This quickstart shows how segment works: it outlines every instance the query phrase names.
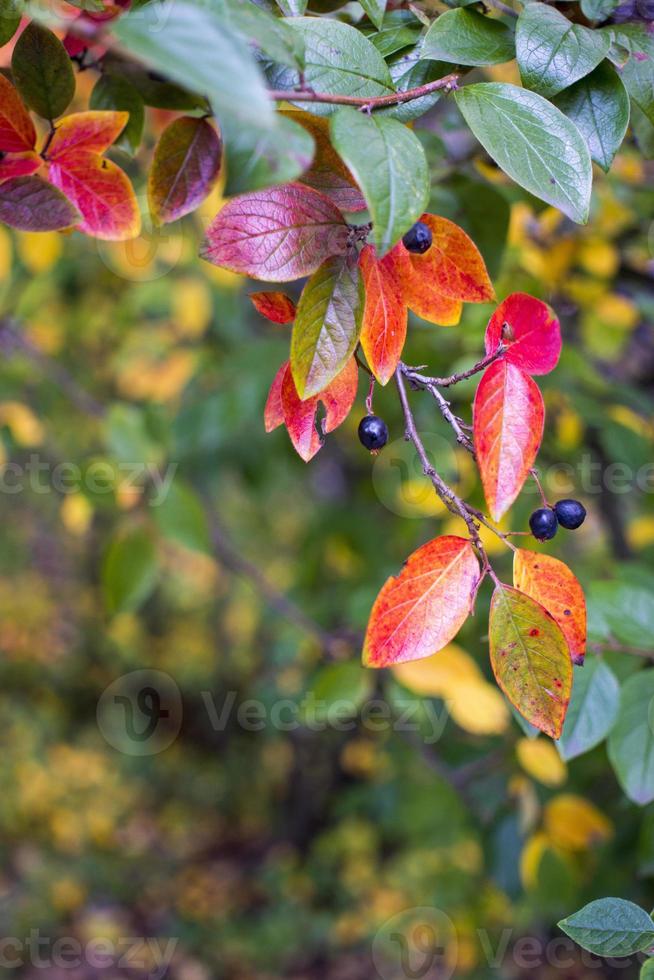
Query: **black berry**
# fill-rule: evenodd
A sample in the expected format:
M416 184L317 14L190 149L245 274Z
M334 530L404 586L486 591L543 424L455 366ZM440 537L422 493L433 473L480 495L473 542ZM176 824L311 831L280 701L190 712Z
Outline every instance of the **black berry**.
M405 247L409 252L420 254L425 253L430 247L432 243L432 233L429 227L424 223L419 221L413 225L411 229L405 234L402 240Z
M388 440L388 429L386 424L380 417L373 415L368 415L361 420L358 429L358 435L361 442L365 448L371 451L377 451L384 447Z
M563 527L567 529L575 529L581 526L585 519L586 515L586 511L583 505L579 501L572 499L565 499L557 502L554 507L554 510L559 523Z
M557 516L552 508L540 508L532 513L529 520L529 524L532 534L536 539L541 541L553 538L556 534L558 525Z

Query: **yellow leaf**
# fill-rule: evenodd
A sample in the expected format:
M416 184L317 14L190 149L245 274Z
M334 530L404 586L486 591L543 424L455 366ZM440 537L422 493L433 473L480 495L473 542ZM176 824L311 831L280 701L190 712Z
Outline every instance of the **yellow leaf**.
M464 683L458 684L455 691L451 691L446 699L448 709L454 721L462 728L471 734L486 735L501 734L507 730L510 722L510 714L505 700L497 688L484 680Z
M484 677L473 658L457 645L452 643L430 657L417 661L411 661L395 665L392 669L395 678L412 692L421 696L443 697L456 690L457 685L466 682L477 682Z
M566 850L585 850L612 837L613 827L610 821L594 804L582 797L572 794L561 794L549 801L544 810L544 826L548 835L555 844Z
M62 252L62 238L57 232L22 232L17 234L17 243L18 253L23 264L33 273L39 273L45 271L55 264Z
M516 745L516 753L521 767L531 776L544 785L553 787L559 786L565 782L567 777L567 768L552 743L539 738L533 740L523 737Z
M603 297L596 312L597 317L600 321L608 326L628 331L634 329L640 318L640 311L634 302L627 297L616 293L609 293Z
M639 550L648 546L654 543L654 516L646 515L642 515L633 519L629 524L627 528L627 536L629 543L634 550Z
M583 437L584 431L584 426L581 418L578 413L567 407L563 407L555 417L556 430L556 434L559 445L563 450L573 450L579 446Z
M548 839L546 834L542 832L537 832L528 838L522 851L520 859L520 876L525 889L531 889L536 886L538 878L538 871L542 857L548 846Z
M616 273L620 263L620 253L614 245L601 236L590 236L580 241L577 259L579 265L590 274L600 278L612 278Z
M29 407L19 402L8 401L0 403L0 425L7 425L15 441L22 446L35 446L41 444L44 438L44 431L41 423Z
M172 295L172 316L176 332L182 336L194 338L201 336L212 319L212 300L210 288L205 280L197 278L183 278L174 283Z
M61 505L60 514L63 524L69 532L77 536L81 536L85 534L89 527L93 516L93 509L89 501L83 494L76 493L66 495Z

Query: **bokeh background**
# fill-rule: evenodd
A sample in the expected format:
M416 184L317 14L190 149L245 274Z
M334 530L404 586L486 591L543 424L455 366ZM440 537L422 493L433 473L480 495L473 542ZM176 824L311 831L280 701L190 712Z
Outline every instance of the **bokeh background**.
M362 379L358 408L308 467L295 455L283 429L265 436L262 415L268 387L289 346L288 329L263 322L246 298L253 285L196 258L203 228L221 206L218 191L195 216L127 244L102 244L78 235L0 233L0 328L0 824L0 926L3 975L76 978L169 976L178 980L354 980L418 978L636 977L637 966L583 960L570 943L552 953L556 920L594 898L617 894L649 908L654 904L654 811L628 802L608 764L604 745L565 766L551 742L525 734L490 679L486 634L488 590L480 592L477 614L438 661L394 672L365 672L359 665L360 639L373 598L411 550L438 533L461 530L434 497L405 443L393 386L375 393L375 409L390 424L391 444L374 460L355 436L367 387ZM643 666L645 658L621 649L620 623L629 621L628 645L652 655L654 539L652 453L654 387L654 196L651 166L632 145L619 154L610 177L597 175L591 223L580 228L507 184L470 141L452 107L438 107L420 131L436 163L431 209L464 225L483 250L500 297L521 289L550 301L563 321L564 351L558 370L541 380L549 415L539 465L548 494L582 498L589 516L579 532L559 534L547 550L569 562L591 595L591 641L620 679ZM460 327L437 328L413 319L404 359L446 375L479 359L490 306L468 307ZM484 504L471 460L451 447L450 434L426 394L411 397L430 452L455 486L477 507ZM416 921L426 959L407 972L397 938ZM524 529L539 497L529 485L511 513L511 529ZM510 577L510 555L492 535L485 540L501 577ZM456 410L469 419L474 379L451 392ZM151 110L144 156L170 115ZM59 945L69 938L85 951L73 967ZM388 706L389 718L371 722L367 706L376 699ZM110 944L104 961L87 951L97 939ZM37 929L42 963L25 942ZM139 163L122 158L140 188ZM610 630L605 621L608 593L614 606Z

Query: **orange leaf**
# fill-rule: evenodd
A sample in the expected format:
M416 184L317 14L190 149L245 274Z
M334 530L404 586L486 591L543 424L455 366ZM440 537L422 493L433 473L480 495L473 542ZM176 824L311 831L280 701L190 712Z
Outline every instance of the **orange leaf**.
M327 387L317 395L305 400L299 399L291 371L286 370L281 381L281 401L287 430L296 450L306 463L318 452L322 445L322 440L316 425L316 416L320 401L325 407L325 416L320 425L323 434L331 432L343 422L349 413L356 397L358 382L358 371L355 359L351 357L345 367ZM276 417L274 403L270 403L270 421Z
M271 432L285 421L282 400L282 386L286 373L288 370L290 362L286 361L280 367L271 385L264 410L264 426L267 433Z
M415 264L413 260L415 256L410 255L400 241L384 259L393 262L403 286L404 299L408 307L420 317L428 322L444 326L454 325L459 322L462 310L462 300L447 297L436 288L432 270Z
M279 324L285 324L291 322L295 319L296 307L292 300L282 292L260 291L250 294L250 299L257 312L272 322Z
M365 289L365 306L360 341L370 367L380 384L385 385L393 375L401 355L407 333L407 307L405 302L402 282L397 263L391 253L378 261L373 245L366 245L360 254L359 263Z
M583 590L578 580L565 563L553 557L523 549L519 549L514 556L513 578L515 587L541 604L558 623L568 643L572 660L576 664L583 664L586 648L586 605Z
M530 723L553 738L560 737L572 689L572 665L566 640L559 626L547 610L531 597L502 583L494 591L490 607L489 632L491 665L497 681L509 700Z
M535 460L542 438L544 423L544 405L540 390L533 380L518 367L499 359L487 369L480 382L475 397L473 413L473 438L486 499L493 518L499 520L516 499Z
M81 150L98 154L108 149L115 141L129 120L129 112L98 110L71 114L62 118L57 124L55 133L47 150L48 161L58 160L62 157Z
M482 257L477 248L467 234L457 225L445 218L429 214L423 214L420 220L428 226L432 233L432 245L424 255L410 254L410 260L414 268L422 279L428 279L439 292L448 298L470 302L486 302L494 299L494 291Z
M0 152L17 152L34 149L36 141L36 132L31 118L14 87L4 76L0 73Z
M94 153L80 150L64 155L49 163L49 178L76 206L83 219L77 227L81 231L100 239L120 241L136 237L139 233L141 224L138 204L129 178L118 166Z
M398 576L389 578L379 593L372 610L364 642L363 664L370 667L382 667L430 656L448 644L456 634L471 611L472 596L480 574L479 565L469 540L454 536L443 536L426 543L411 555Z

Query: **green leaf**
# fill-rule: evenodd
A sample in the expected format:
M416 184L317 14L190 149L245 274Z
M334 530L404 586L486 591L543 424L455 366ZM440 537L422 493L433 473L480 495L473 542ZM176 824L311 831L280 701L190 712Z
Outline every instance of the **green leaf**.
M225 24L235 32L253 41L271 60L293 67L302 68L304 64L304 44L302 38L290 28L286 21L269 13L251 2L245 3L240 0L209 0L202 5L220 15Z
M142 139L145 117L145 112L143 99L137 90L128 80L108 74L102 74L93 89L90 99L90 108L102 110L116 110L129 112L129 120L115 145L135 153L138 149Z
M620 643L649 649L654 631L654 595L647 589L621 582L602 582L592 582L588 591L589 604L595 609L599 609L601 621L606 627L610 636Z
M75 78L69 56L60 40L49 30L33 20L23 32L16 43L12 58L12 71L13 79L24 101L37 113L45 119L53 120L64 112L72 100L75 90Z
M201 96L171 82L133 61L128 61L108 52L103 59L103 73L126 80L136 89L147 106L178 111L206 110L206 100Z
M600 22L607 20L618 6L619 0L581 0L580 6L583 14L589 21Z
M102 570L102 584L106 604L110 613L136 610L149 596L155 587L158 571L156 549L150 533L144 528L138 528L113 538L106 553Z
M640 907L628 901L618 898L604 898L590 903L577 912L558 923L559 928L583 948L597 955L605 957L623 957L645 949L654 944L654 923L651 917Z
M543 3L534 2L526 5L518 19L516 31L516 53L521 76L524 85L544 96L551 97L590 73L603 59L609 50L610 40L606 34L573 23L557 10Z
M305 693L303 700L302 722L310 728L319 729L339 723L349 718L353 718L372 693L373 681L370 672L357 662L350 661L324 666L316 675L313 688Z
M429 172L423 147L413 132L396 120L384 116L366 115L350 107L339 110L331 121L331 136L333 145L352 173L364 194L373 223L373 238L379 257L383 256L423 214L429 198Z
M153 516L163 536L192 550L207 553L211 553L211 539L206 515L200 499L192 489L180 481L174 480L160 503L152 507Z
M654 125L654 36L641 24L625 24L603 28L601 32L613 41L614 46L609 52L609 57L620 71L620 76L631 98L651 122Z
M383 57L387 58L397 52L415 44L423 29L421 24L411 12L406 10L395 10L385 16L383 26L378 31L364 28L363 32Z
M560 736L572 686L572 666L567 642L559 626L546 610L532 598L516 589L505 585L496 586L492 597L489 622L489 633L491 665L498 684L508 699L529 722L553 738Z
M654 800L654 715L652 709L654 694L654 670L639 671L627 679L622 687L620 708L617 720L609 736L608 751L610 762L626 795L636 804L643 806Z
M510 60L515 57L515 46L513 32L499 20L495 20L474 11L463 8L459 8L442 14L432 25L426 35L422 51L422 58L469 66L479 66L499 64Z
M630 113L629 98L623 83L613 68L608 63L602 63L590 74L563 92L554 100L554 104L573 122L586 140L591 157L603 170L608 171L615 155L623 140L628 126Z
M289 119L277 114L275 128L270 131L260 132L251 128L235 125L228 121L223 125L224 145L227 179L224 193L229 196L288 182L297 178L309 168L314 156L315 144L311 135L301 126Z
M479 83L462 88L455 96L457 104L473 133L490 155L510 177L531 193L559 209L576 222L583 223L588 219L592 181L592 167L588 149L582 136L572 122L550 103L540 96L513 85L501 83Z
M631 101L631 113L630 120L633 132L638 148L645 158L649 160L654 158L654 125L646 115L642 111L636 103Z
M307 0L275 0L285 17L292 17L301 16L305 13L307 6Z
M639 976L639 980L654 980L654 959L649 958L642 966Z
M273 129L274 113L260 70L245 40L228 28L222 18L213 11L186 0L172 0L166 4L149 5L132 11L115 22L111 31L127 49L173 81L192 88L206 95L219 118L229 118L259 130Z
M14 35L20 23L21 17L21 7L18 0L0 0L0 47L6 44Z
M299 302L291 340L291 366L296 387L300 398L305 399L322 391L343 368L352 354L357 344L362 322L364 295L355 252L328 259L307 282Z
M358 30L340 21L306 17L287 20L305 41L305 84L317 91L371 98L389 94L394 91L388 68L382 57L371 42ZM276 89L291 90L299 84L299 73L288 69L273 69L269 73L270 82ZM329 115L336 111L337 106L317 103L310 107L315 114ZM303 103L297 103L302 109Z
M386 9L387 0L359 0L361 6L368 17L378 30L381 29Z
M614 724L618 714L620 698L620 690L618 682L612 671L599 657L587 658L584 666L575 668L572 695L565 721L563 731L557 747L562 758L568 761L590 750L606 738Z

